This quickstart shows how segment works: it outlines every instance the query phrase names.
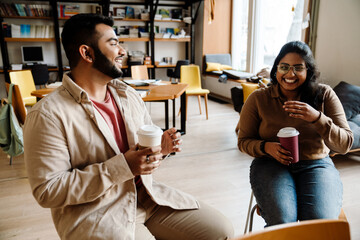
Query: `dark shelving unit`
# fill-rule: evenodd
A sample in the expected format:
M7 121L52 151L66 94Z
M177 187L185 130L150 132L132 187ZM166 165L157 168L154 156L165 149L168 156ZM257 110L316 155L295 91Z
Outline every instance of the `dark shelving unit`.
M9 61L8 42L54 42L56 46L56 54L59 78L61 81L64 70L62 62L63 57L61 53L61 40L59 30L59 21L65 18L58 18L58 4L62 3L99 4L102 8L102 15L109 15L110 4L133 5L142 5L149 10L150 15L150 19L145 21L147 26L150 26L149 38L119 39L121 41L141 41L146 42L147 46L146 47L147 54L151 57L152 64L154 67L151 68L151 77L155 78L155 56L156 52L155 47L155 42L158 41L185 42L185 47L186 51L185 56L192 63L194 63L195 56L194 31L195 33L194 24L201 1L191 0L174 0L169 3L169 1L153 0L144 0L143 2L121 1L104 0L94 1L85 1L80 0L76 1L72 0L36 0L32 1L27 1L26 4L30 4L33 2L43 2L51 7L51 17L35 17L13 16L0 16L1 29L0 34L0 44L3 63L3 68L0 72L5 74L5 81L9 83L9 73L11 64ZM154 22L158 22L158 20L154 20L156 11L159 6L176 7L190 9L190 12L192 20L190 24L190 39L156 39L154 32ZM4 35L3 23L5 19L42 19L53 22L54 28L54 38L6 38ZM135 21L144 21L144 20L136 19ZM24 1L19 1L19 3L24 3ZM115 16L115 21L118 21Z

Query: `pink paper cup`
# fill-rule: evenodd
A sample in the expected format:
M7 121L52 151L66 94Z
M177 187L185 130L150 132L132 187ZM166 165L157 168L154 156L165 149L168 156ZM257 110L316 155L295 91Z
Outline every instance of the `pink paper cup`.
M294 128L290 127L286 127L281 129L280 130L277 135L277 136L279 139L281 145L287 150L291 152L291 155L293 159L294 160L290 162L293 163L297 163L299 160L299 155L298 138L299 132Z

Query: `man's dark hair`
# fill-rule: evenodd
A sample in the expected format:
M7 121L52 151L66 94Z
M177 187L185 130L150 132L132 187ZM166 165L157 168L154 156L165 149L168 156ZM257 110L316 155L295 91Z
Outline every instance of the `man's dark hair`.
M112 27L114 23L112 18L96 14L78 14L73 16L65 22L63 30L61 34L62 42L63 46L71 68L75 67L79 63L80 55L78 50L81 45L97 46L97 42L100 36L95 29L97 24L104 24Z
M305 102L309 104L317 109L319 108L322 102L322 93L318 86L317 80L320 76L320 72L318 71L316 63L311 50L309 46L305 43L300 41L293 41L286 44L281 48L280 52L276 58L270 73L271 80L274 85L278 84L276 77L277 67L280 61L283 57L289 53L296 53L300 55L305 62L307 70L307 76L305 81L301 87L301 101Z

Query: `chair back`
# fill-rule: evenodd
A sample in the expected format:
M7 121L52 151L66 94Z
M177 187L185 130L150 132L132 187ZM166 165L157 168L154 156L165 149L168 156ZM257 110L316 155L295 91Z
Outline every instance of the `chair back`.
M18 85L21 93L21 95L25 104L26 105L33 106L36 102L36 97L32 96L31 97L31 92L36 90L36 89L31 70L25 70L21 71L17 71L11 72L9 74L11 83L16 84Z
M187 83L189 86L186 91L196 89L201 89L201 84L200 69L198 65L193 65L183 66L185 65L181 66L180 82L183 83Z
M241 83L241 85L243 89L243 102L244 104L250 94L256 90L259 89L259 85L256 83Z
M132 76L131 71L131 67L133 66L142 65L144 64L140 61L127 61L128 67L127 69L123 69L123 77L130 77Z
M175 70L172 76L174 78L180 79L180 76L181 66L185 65L189 65L190 63L190 61L188 60L178 60L176 64Z
M145 80L149 79L148 74L147 66L145 65L134 65L136 66L131 66L131 75L132 79L137 80Z
M44 85L48 83L49 79L49 75L48 68L46 64L36 64L32 66L31 70L33 77L33 78L35 85Z
M265 239L288 240L314 240L312 239L321 240L350 240L350 231L348 222L340 220L332 220L319 219L315 220L310 220L292 223L282 224L265 228L266 229L256 232L246 234L238 238L232 240L261 240Z
M12 98L12 105L16 116L20 124L23 125L25 121L26 115L27 113L25 105L22 98L20 90L18 85L15 84L13 87ZM7 91L8 93L9 91L10 83L5 83Z

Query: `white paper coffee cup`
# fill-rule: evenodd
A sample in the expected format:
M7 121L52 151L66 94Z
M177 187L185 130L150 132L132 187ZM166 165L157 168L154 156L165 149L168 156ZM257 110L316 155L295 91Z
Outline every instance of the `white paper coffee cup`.
M141 147L149 147L160 146L163 133L162 129L159 127L155 125L145 125L141 127L140 128L137 132L138 136L139 144Z

